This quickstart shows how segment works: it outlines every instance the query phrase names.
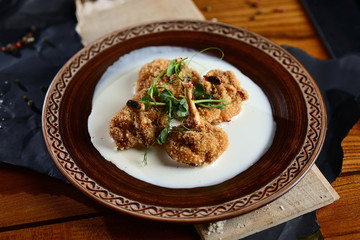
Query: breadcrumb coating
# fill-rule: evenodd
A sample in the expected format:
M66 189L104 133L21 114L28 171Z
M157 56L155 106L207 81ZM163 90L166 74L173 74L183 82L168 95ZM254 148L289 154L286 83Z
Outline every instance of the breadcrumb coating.
M165 145L165 148L170 157L179 162L195 166L203 166L214 162L227 148L229 144L227 134L220 128L212 125L201 118L194 102L193 93L193 86L191 82L184 82L185 97L189 108L189 116L186 120L185 124L187 128L192 130L180 131L172 131ZM179 125L178 129L182 127Z
M149 147L153 143L160 132L167 124L167 116L162 113L151 106L146 110L142 103L140 109L136 109L128 106L124 106L120 111L115 114L110 123L109 128L110 135L114 140L118 150L124 150L138 145L143 146ZM141 91L134 96L133 100L139 101L146 91Z
M136 92L149 89L152 83L161 72L169 66L171 60L159 58L145 65L140 69L137 81L137 85ZM175 97L178 98L185 93L183 91L180 80L177 80L170 82L171 80L176 78L175 74L169 76L165 73L158 81L156 85L161 86L168 83L165 87L172 92ZM201 77L200 77L199 73L191 68L188 68L187 72L191 77L194 81L199 81ZM183 62L181 71L179 75L182 79L186 77L186 63Z
M212 94L214 99L226 99L231 104L227 104L225 109L221 109L200 107L198 109L200 116L210 123L216 125L222 122L229 122L232 118L240 113L242 106L242 102L248 99L248 95L247 91L241 88L240 84L234 73L230 71L224 71L216 69L210 71L199 81L196 79L193 80L194 85L200 82L204 87L207 94ZM221 83L217 84L212 83L206 80L210 76L214 76L218 77Z
M214 162L227 148L229 143L227 134L221 128L214 126L222 122L228 122L241 111L242 106L242 102L248 99L248 94L241 86L234 73L230 71L214 70L209 71L202 79L196 70L188 68L187 73L192 77L188 78L185 70L186 64L182 62L182 69L179 75L184 81L179 80L171 81L176 78L175 74L169 77L166 73L158 80L156 86L163 86L172 92L175 97L179 99L185 95L188 106L189 115L185 119L185 128L182 126L173 127L165 144L165 149L171 158L179 162L195 166L203 166ZM118 112L115 115L111 121L109 127L110 136L114 139L117 150L123 150L137 146L142 146L149 147L155 142L157 137L163 129L167 126L168 116L160 106L150 106L145 110L145 105L139 103L142 97L147 95L147 91L153 82L160 74L165 69L169 66L170 60L159 58L145 65L140 69L137 81L136 93L132 99L134 102L125 106ZM207 94L211 94L214 99L228 100L225 109L208 108L195 106L193 91L193 86L199 83L203 85ZM163 89L159 88L159 95Z

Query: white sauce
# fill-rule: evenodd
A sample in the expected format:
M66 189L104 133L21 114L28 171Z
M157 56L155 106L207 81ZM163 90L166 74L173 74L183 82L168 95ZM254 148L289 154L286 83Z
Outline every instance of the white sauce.
M203 167L191 167L177 162L171 159L162 147L153 147L148 155L148 163L145 167L142 163L143 159L144 149L130 149L123 151L117 151L113 141L109 135L108 125L115 113L120 110L133 95L139 69L145 64L160 57L170 59L181 57L190 57L197 52L195 50L176 47L149 47L133 51L123 56L107 69L97 85L93 96L92 111L88 120L88 127L92 143L104 158L113 163L120 169L136 178L159 186L171 188L190 188L214 185L234 177L254 164L267 150L272 142L275 131L275 126L269 101L261 89L252 81L233 66L226 62L200 53L192 60L190 67L197 69L202 76L210 69L230 70L235 73L243 88L248 91L249 99L243 103L243 107L241 113L233 118L230 123L223 123L219 125L225 130L229 138L229 147L213 164Z

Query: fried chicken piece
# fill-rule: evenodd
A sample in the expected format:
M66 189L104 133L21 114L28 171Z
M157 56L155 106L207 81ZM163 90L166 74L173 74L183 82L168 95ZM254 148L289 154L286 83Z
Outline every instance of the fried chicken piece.
M167 124L167 116L151 106L146 110L144 104L137 103L145 93L147 91L141 91L134 95L133 99L128 101L126 106L123 107L112 119L110 123L109 128L110 135L114 140L118 150L124 150L136 146L141 145L148 147L153 143L160 132Z
M146 64L140 69L137 81L137 85L136 92L149 89L153 81L159 76L161 72L169 66L171 60L159 58L151 62ZM180 80L176 80L166 85L166 88L171 91L176 98L179 98L179 96L184 94L183 92L183 88ZM161 86L176 78L175 74L171 75L170 77L165 73L157 82L156 86ZM190 68L187 68L188 73L193 80L199 81L201 77L198 72ZM179 75L181 78L185 78L187 76L185 68L186 68L186 63L183 62L181 71Z
M242 102L248 99L247 91L241 88L240 84L234 73L230 71L224 71L216 69L209 71L199 82L195 78L193 82L195 84L199 83L203 84L205 89L206 93L213 95L214 99L223 99L228 100L228 104L227 104L225 109L221 109L200 107L198 109L200 116L207 120L210 124L218 124L222 122L229 122L231 119L233 117L240 113L242 106Z
M220 128L212 125L201 118L194 103L193 92L193 84L188 79L183 82L185 97L189 108L189 116L186 120L185 125L191 131L178 131L176 130L171 132L165 146L166 151L170 157L179 162L195 166L203 166L213 162L228 148L228 135ZM183 127L180 125L178 130Z

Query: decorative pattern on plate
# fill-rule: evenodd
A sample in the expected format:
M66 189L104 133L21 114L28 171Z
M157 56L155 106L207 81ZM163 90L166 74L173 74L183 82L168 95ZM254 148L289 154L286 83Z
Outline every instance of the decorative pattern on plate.
M178 221L182 219L221 218L225 215L229 215L245 207L250 207L282 190L284 186L295 183L293 181L302 172L308 170L303 167L314 159L314 154L321 146L320 138L321 132L321 123L326 116L321 106L317 87L313 84L309 76L298 62L283 49L258 35L239 28L223 24L198 21L172 21L147 24L117 32L108 35L78 53L68 63L63 73L55 78L50 88L44 105L43 124L44 135L50 152L55 162L63 172L85 191L109 205L122 210L144 216L157 217L164 219L174 219ZM218 205L193 208L171 208L147 205L115 194L100 186L80 170L64 146L59 131L59 111L62 97L74 74L88 61L102 51L118 43L140 36L165 31L181 31L208 32L235 39L256 47L260 49L281 63L294 78L299 86L305 99L308 111L308 129L305 141L301 150L294 159L292 163L282 174L260 190L247 196Z

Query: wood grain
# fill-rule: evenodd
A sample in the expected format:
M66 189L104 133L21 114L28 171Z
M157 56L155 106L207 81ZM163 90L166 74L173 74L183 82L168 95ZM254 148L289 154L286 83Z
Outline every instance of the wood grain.
M196 240L200 238L194 228L190 225L174 224L148 221L115 213L112 214L103 216L96 216L89 218L85 218L69 221L63 221L51 224L42 224L10 231L0 232L0 239L50 239L54 240L71 239L82 239L86 240L91 239L99 239L103 240L112 239L166 239L192 240Z
M295 0L278 0L274 1L268 0L256 1L249 1L227 0L223 1L211 0L196 0L194 1L207 20L215 19L220 22L228 23L237 26L246 28L250 31L257 33L281 45L286 45L298 47L306 51L313 56L322 59L328 59L329 56L325 49L309 19L303 7L299 1ZM260 5L256 8L251 6L253 2L258 2ZM285 12L275 12L278 8L283 9ZM261 10L261 14L257 13ZM251 17L255 17L254 21Z
M333 189L317 167L314 165L304 178L293 188L286 194L272 202L256 210L240 216L231 219L227 219L224 223L223 230L220 232L209 232L209 224L203 224L195 225L195 227L201 236L203 240L216 240L220 238L224 240L235 239L240 239L290 220L297 217L313 211L319 208L330 204L339 198L338 194Z
M317 215L320 221L323 235L327 238L332 239L339 239L340 235L344 240L346 236L349 239L355 239L352 234L356 233L359 234L358 229L358 219L360 215L360 211L358 207L360 200L360 191L354 191L354 189L360 189L360 179L358 175L351 175L344 177L340 177L333 183L333 187L337 190L338 194L343 197L329 206L325 207L319 211L318 211Z
M191 225L173 226L168 232L162 224L151 222L145 223L141 220L122 215L116 214L101 206L85 196L72 186L49 177L29 170L0 163L0 178L2 182L0 186L0 239L119 239L134 239L136 236L132 235L127 231L126 227L141 226L141 224L149 224L150 229L156 229L160 234L155 236L156 239L199 239ZM285 44L303 49L311 55L323 59L330 58L298 0L261 0L258 9L251 7L246 0L193 0L208 20L215 18L219 21L243 27L260 34L279 44ZM340 200L319 210L317 216L325 239L360 239L360 197L358 189L360 188L360 122L358 122L350 132L342 144L344 151L343 173L332 185L340 196ZM142 230L146 227L140 227L137 236L149 239L154 236L151 230ZM253 21L249 18L259 10L264 12ZM282 7L287 10L282 13L273 12L276 7ZM212 8L205 11L206 6Z
M6 179L7 184L0 184L0 231L17 228L38 222L42 222L63 219L102 214L110 211L101 205L95 203L91 199L87 197L72 186L59 180L51 178L45 175L26 169L1 163L0 166L0 179Z
M360 166L359 162L360 158L360 120L352 129L342 143L342 147L344 152L344 162L342 170L342 177L344 177L348 175L356 175L360 174Z
M360 214L360 170L360 120L349 133L342 143L342 145L344 152L344 157L342 171L341 175L331 184L340 196L340 199L334 203L317 211L317 216L321 227L321 231L325 239L360 239L360 222L359 218Z

